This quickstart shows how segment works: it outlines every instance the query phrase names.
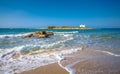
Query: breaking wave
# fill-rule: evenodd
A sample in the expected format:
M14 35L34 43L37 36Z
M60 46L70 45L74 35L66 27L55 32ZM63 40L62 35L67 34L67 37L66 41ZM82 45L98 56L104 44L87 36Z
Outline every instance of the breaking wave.
M0 35L0 38L4 38L15 37L20 37L31 33L21 33L23 34L4 34ZM34 32L30 32L32 33Z

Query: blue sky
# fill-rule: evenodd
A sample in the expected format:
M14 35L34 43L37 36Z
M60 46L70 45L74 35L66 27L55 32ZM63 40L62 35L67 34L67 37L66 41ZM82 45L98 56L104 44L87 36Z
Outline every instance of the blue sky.
M120 29L120 0L0 0L0 28L35 28L42 27L50 25L56 25L60 26L62 25L75 26L79 26L79 24L85 24L90 27L101 28L106 27L117 28L119 27Z

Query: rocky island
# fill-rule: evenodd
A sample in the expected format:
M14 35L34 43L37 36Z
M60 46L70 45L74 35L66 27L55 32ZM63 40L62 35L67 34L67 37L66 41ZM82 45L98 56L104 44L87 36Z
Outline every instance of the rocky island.
M75 29L80 30L90 30L94 29L86 26L87 25L82 24L79 26L47 26L44 28L42 29L60 29L58 30L62 29L60 30L66 29L70 30L68 29L73 29L77 30Z

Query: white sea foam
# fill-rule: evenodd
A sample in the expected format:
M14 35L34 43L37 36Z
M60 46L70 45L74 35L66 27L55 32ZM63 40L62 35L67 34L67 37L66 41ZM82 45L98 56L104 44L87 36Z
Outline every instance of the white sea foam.
M70 74L75 74L76 72L77 71L71 68L71 67L80 62L78 61L75 62L71 64L66 66L65 68L68 72L69 71Z
M0 57L3 58L5 56L7 56L8 59L8 57L11 58L9 54L8 56L9 52L12 56L12 52L16 52L19 53L22 48L26 46L23 45L21 46L15 47L7 49L0 49L0 55L1 53Z
M58 52L54 51L55 52L55 56L49 56L51 55L46 53L46 55L38 54L32 55L28 54L24 55L21 55L17 58L16 59L12 57L16 54L20 54L20 51L24 49L23 48L27 47L31 47L31 46L33 47L40 46L40 48L47 48L52 47L59 44L64 43L69 40L72 40L73 38L73 34L68 34L60 33L62 34L58 34L59 37L60 35L62 40L55 40L55 42L45 43L44 42L43 44L44 40L41 45L38 43L31 44L27 44L11 48L7 49L9 48L4 49L0 49L0 61L1 67L0 71L3 71L4 73L5 74L12 74L22 72L28 70L29 70L45 65L56 62L58 62L58 64L69 72L72 73L70 72L74 69L69 70L71 69L68 69L68 67L63 67L60 63L60 61L64 59L64 55L63 57L64 54L69 54L79 51L77 50L81 50L81 48L76 49L62 50L63 51L56 53ZM29 33L24 33L26 34L15 34L11 35L13 34L9 35L0 35L0 38L3 38L7 36L10 37L15 37L22 36L27 34ZM35 40L34 42L36 42Z
M4 72L4 74L12 74L21 72L37 68L38 67L52 63L54 63L58 61L58 63L61 67L65 69L72 74L73 74L73 70L72 72L73 69L70 70L70 67L68 70L68 67L63 67L60 63L60 61L64 59L64 56L62 55L66 54L70 54L74 52L76 52L80 50L81 50L81 48L73 49L63 50L59 52L54 51L56 52L54 52L55 56L54 58L54 56L50 56L50 54L44 54L46 55L41 54L33 55L28 54L26 55L20 55L20 57L16 59L12 58L14 55L15 54L20 53L18 52L26 46L18 46L20 47L15 47L8 50L7 49L7 53L4 49L4 52L1 53L4 53L5 56L1 58L0 64L2 64L1 68L0 70Z
M22 56L16 59L10 58L8 59L10 60L4 59L2 59L1 63L5 63L4 64L1 68L0 70L5 72L3 73L6 74L12 74L21 72L33 69L38 67L52 63L57 62L57 59L54 57L48 55L44 55L38 54L36 55L26 55L24 56L20 55Z
M3 55L5 55L9 53L14 51L19 53L23 48L32 47L36 47L45 48L49 48L54 46L65 42L69 40L72 40L73 38L70 34L70 36L69 35L65 36L65 40L63 37L63 40L58 41L49 43L43 43L43 41L38 41L44 44L37 43L39 42L32 44L27 44L19 46L18 46L11 48L0 49L0 54L1 52L0 57ZM36 42L35 40L34 42Z
M45 48L43 47L47 48L57 45L61 43L63 43L69 40L72 40L74 38L70 38L65 40L54 42L55 43L41 45L41 48Z
M66 34L70 33L68 34L73 33L79 33L79 31L70 31L66 32L55 32L53 33L59 34L63 33Z
M96 50L102 52L103 53L111 55L116 57L120 57L120 55L118 54L113 53L108 51L104 51Z
M34 33L32 32L28 33L24 33L18 34L6 34L0 35L0 38L11 37L19 37L29 34Z
M45 48L43 47L47 48L52 47L59 44L64 43L68 41L73 39L73 35L71 34L60 34L58 35L63 37L60 37L64 39L58 41L47 44L48 43L41 45L41 48Z
M0 35L0 38L11 37L18 37L26 35L33 33L35 32L28 32L30 33L25 33L13 34L4 34ZM70 34L78 33L78 31L73 31L69 32L53 32L56 34L69 34L72 33Z
M59 52L55 53L54 54L57 59L58 59L58 63L60 67L66 70L71 74L75 74L76 71L74 69L70 68L79 62L79 61L73 63L69 65L68 65L65 67L60 63L62 59L63 61L65 59L64 54L71 54L80 50L82 50L82 48L77 48L75 49L63 50Z

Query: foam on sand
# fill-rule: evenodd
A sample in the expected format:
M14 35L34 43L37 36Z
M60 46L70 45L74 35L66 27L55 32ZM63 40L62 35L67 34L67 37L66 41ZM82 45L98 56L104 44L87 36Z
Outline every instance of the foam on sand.
M39 53L39 51L37 51L39 54L32 55L30 54L21 55L19 51L24 47L19 47L19 49L17 48L12 49L8 52L2 56L1 57L0 62L1 68L0 70L3 71L4 74L10 74L19 73L25 71L26 71L37 68L41 66L47 65L53 63L58 62L58 63L60 66L61 67L66 70L71 74L74 74L75 72L76 71L71 68L73 65L73 64L77 64L75 63L74 63L70 65L65 67L61 65L63 64L59 63L66 58L63 56L66 54L71 54L80 50L82 49L80 48L70 49L58 51L54 51L48 52ZM18 54L19 54L17 58L14 58L14 55ZM14 50L17 49L16 51Z
M97 51L110 55L117 57L120 57L120 55L118 54L113 53L108 51L104 51L96 50Z
M61 63L61 61L65 59L64 54L71 54L80 50L82 50L82 48L77 48L75 49L63 50L58 53L59 52L55 53L54 52L54 56L58 59L58 63L60 66L61 67L66 70L71 74L75 74L76 71L73 69L71 67L80 62L78 61L77 61L69 65L68 64L65 68Z
M1 69L0 70L4 72L4 74L10 74L19 73L25 71L26 71L37 68L38 67L49 64L57 62L57 59L55 57L47 55L40 54L34 55L28 55L30 54L25 55L21 55L17 58L15 59L11 57L13 55L9 54L3 58L2 57L0 62L1 66Z

